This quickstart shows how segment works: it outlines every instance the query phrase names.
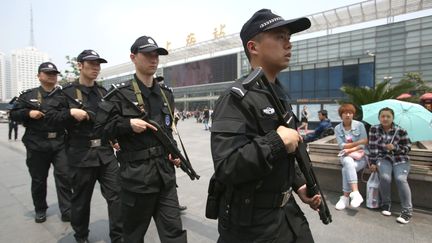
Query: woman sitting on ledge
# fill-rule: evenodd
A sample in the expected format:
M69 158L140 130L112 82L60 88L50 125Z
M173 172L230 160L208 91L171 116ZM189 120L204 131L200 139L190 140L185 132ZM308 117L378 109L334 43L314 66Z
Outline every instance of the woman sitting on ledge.
M335 135L340 149L342 150L339 155L342 166L342 181L343 195L334 207L338 210L343 210L349 205L354 208L359 207L364 200L358 190L358 183L357 172L366 166L365 146L368 141L366 131L363 123L352 119L356 111L355 107L351 104L342 104L339 109L338 112L343 121L335 127Z
M407 179L410 169L410 163L408 154L411 149L411 142L405 130L393 123L394 117L394 111L390 108L386 107L379 111L379 118L380 124L371 127L369 134L370 139L369 144L370 153L371 171L379 170L380 180L380 187L379 187L381 198L381 213L386 216L391 216L391 182L393 173L397 185L402 209L400 215L396 220L400 223L405 224L409 222L412 216L412 206L411 191Z

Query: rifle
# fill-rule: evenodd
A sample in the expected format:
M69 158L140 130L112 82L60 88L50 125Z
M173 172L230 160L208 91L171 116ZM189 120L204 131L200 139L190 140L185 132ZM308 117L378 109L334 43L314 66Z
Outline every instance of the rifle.
M50 94L50 95L56 92L61 92L63 95L65 97L73 104L77 107L75 108L81 109L87 112L89 116L90 120L94 121L96 116L96 114L92 111L87 108L83 103L83 102L79 100L74 98L70 95L63 91L61 86L57 86Z
M45 114L47 112L46 110L42 110L41 105L38 100L37 104L35 104L27 100L26 100L20 96L16 96L12 98L10 102L9 100L9 104L13 104L17 101L18 101L25 104L27 107L28 108L34 110L38 110ZM53 95L57 92L57 86L54 90L49 93L47 97L51 97Z
M319 206L319 214L321 221L325 224L332 222L332 217L323 194L321 190L317 179L313 170L311 161L305 145L303 142L299 142L298 147L295 153L295 157L302 172L306 180L308 198L318 194L322 196L321 204ZM279 99L274 89L267 79L261 67L258 67L244 80L242 84L245 89L252 90L257 82L261 89L255 89L255 91L265 94L274 108L279 121L281 125L288 127L292 119L295 115L287 111ZM262 89L267 88L267 92Z
M200 177L194 170L189 160L185 158L172 140L164 131L159 124L154 121L147 119L147 115L145 111L143 111L137 106L129 99L112 83L112 88L103 98L103 100L109 100L113 96L117 94L120 99L127 102L134 110L139 117L143 120L157 128L157 131L151 130L151 131L159 141L168 151L171 154L176 158L179 158L181 161L180 168L186 173L187 173L191 180L199 179Z

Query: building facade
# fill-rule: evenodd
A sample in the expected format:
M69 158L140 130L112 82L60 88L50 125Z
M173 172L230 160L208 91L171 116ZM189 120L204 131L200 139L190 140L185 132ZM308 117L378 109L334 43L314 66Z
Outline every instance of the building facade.
M3 101L6 95L5 93L6 79L6 57L4 53L2 52L0 52L0 101Z
M394 21L394 17L387 17L387 22L373 26L352 28L348 25L339 33L334 33L328 29L326 33L311 37L313 33L308 33L301 35L295 35L292 39L293 46L290 66L279 75L279 80L290 95L294 110L299 113L303 105L308 106L312 121L318 120L316 112L321 109L329 109L330 117L333 121L340 120L337 111L338 106L337 101L345 97L339 88L346 85L353 86L364 86L373 87L376 83L390 78L393 83L398 82L408 72L420 72L424 80L432 82L432 15L427 15L398 21ZM161 58L158 74L165 77L165 84L173 88L176 99L176 107L180 110L191 110L200 109L205 106L213 107L215 101L222 92L237 78L247 74L250 70L250 66L242 48L239 35L235 34L224 38L171 51L169 56ZM125 81L133 77L133 66L131 62L106 69L101 71L102 83L107 87L111 84ZM311 16L313 27L319 18L320 14ZM377 16L386 14L375 9ZM200 52L196 49L211 50ZM360 4L362 11L366 8ZM366 19L370 16L363 13Z
M43 62L49 61L49 56L45 53L40 51L34 47L27 47L27 48L15 50L11 52L11 61L10 65L11 79L11 89L10 96L6 95L5 99L10 99L14 96L18 95L21 91L39 86L39 82L37 77L38 69L39 65Z

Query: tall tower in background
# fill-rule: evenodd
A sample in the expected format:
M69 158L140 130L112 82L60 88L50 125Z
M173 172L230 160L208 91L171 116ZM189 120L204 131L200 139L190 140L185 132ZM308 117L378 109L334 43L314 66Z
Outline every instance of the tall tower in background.
M32 5L30 7L30 44L29 42L30 46L31 47L35 47L34 30L33 20L33 16Z
M37 76L37 69L39 65L43 62L50 61L48 54L40 51L35 47L35 43L34 32L33 23L34 25L32 6L30 9L30 46L22 49L13 50L11 53L10 66L10 78L11 82L10 89L11 89L10 96L12 97L7 97L8 95L5 96L6 100L11 98L17 95L20 91L39 86L39 82Z

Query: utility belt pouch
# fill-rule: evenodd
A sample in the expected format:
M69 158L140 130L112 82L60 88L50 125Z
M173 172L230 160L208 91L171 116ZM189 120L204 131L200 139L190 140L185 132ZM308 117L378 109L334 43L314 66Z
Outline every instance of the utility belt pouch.
M254 192L235 191L235 192L240 200L239 214L238 217L238 224L242 226L247 226L251 225L254 208Z
M206 218L213 219L217 219L218 217L219 208L221 196L224 190L222 184L218 183L216 180L214 175L213 175L210 180L209 185L206 206L205 214Z

